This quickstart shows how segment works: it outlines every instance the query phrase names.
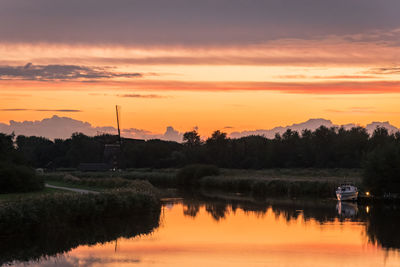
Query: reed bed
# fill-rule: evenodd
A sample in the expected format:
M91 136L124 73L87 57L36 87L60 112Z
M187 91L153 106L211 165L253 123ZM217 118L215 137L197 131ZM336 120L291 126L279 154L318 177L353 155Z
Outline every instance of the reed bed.
M80 178L76 176L69 174L64 174L60 175L54 175L46 176L46 181L55 181L69 184L70 185L76 185L90 187L100 188L105 189L128 188L134 189L138 191L149 192L156 192L156 189L152 186L150 182L142 180L129 180L118 177L110 178Z
M2 242L0 242L0 266L5 265L12 265L18 261L40 260L42 257L54 256L60 253L67 252L80 245L94 245L98 243L102 243L109 242L121 237L130 238L140 235L150 233L159 226L161 209L156 206L150 209L146 208L146 211L142 211L142 208L136 207L121 211L125 216L104 217L100 218L94 217L90 220L85 220L79 219L78 223L72 223L65 221L61 224L54 220L44 224L37 224L31 227L23 227L13 226L18 232L11 234L4 234L4 229L0 229L0 235ZM74 216L76 220L78 215L76 212ZM140 212L132 212L133 209ZM51 212L59 215L59 212ZM29 219L32 220L32 214Z
M249 193L256 197L282 196L295 197L307 196L316 197L334 197L335 189L337 185L335 182L327 181L288 180L274 179L262 179L247 177L231 177L209 176L201 179L200 184L204 189L216 189L224 191L232 192Z
M178 182L176 175L176 170L172 169L162 170L156 170L156 171L144 169L140 169L138 170L134 170L118 172L75 172L63 173L59 172L43 174L44 180L63 180L67 175L71 175L80 179L90 181L90 183L94 184L96 180L105 180L109 182L104 182L108 188L107 184L112 184L111 180L118 180L115 182L124 186L121 179L130 180L140 180L147 181L156 186L175 186ZM115 187L119 187L117 184Z
M55 227L77 225L83 225L87 223L105 219L106 218L121 217L129 215L146 213L159 212L160 208L160 203L159 198L156 192L132 189L115 189L96 194L60 193L29 198L20 201L12 202L0 203L0 235L6 235L20 232L22 230L32 230L40 226Z

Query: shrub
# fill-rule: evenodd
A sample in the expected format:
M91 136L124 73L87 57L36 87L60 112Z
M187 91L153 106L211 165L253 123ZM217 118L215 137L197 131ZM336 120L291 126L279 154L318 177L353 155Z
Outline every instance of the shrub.
M0 163L0 193L6 193L25 192L41 190L44 188L44 183L42 179L36 175L34 170L26 166L20 165L16 165L9 162Z
M181 185L188 186L198 184L199 180L204 177L208 176L219 175L219 170L217 166L211 165L193 164L195 165L190 165L186 166L178 171L177 176L178 181Z

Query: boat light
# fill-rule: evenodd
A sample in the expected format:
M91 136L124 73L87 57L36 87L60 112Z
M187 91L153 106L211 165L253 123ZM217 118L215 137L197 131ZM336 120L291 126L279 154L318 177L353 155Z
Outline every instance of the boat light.
M370 192L366 192L366 195L369 196L370 196Z

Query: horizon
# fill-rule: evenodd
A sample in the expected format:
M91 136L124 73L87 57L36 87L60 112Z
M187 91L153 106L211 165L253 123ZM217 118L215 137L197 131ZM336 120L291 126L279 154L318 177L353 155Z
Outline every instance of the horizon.
M70 117L54 115L51 117L33 121L18 121L10 120L8 124L4 123L0 123L0 132L8 134L14 133L17 137L19 135L45 137L52 140L57 139L67 139L74 133L82 133L89 136L95 136L103 134L117 134L117 128L112 125L93 125L87 121L81 121ZM311 118L305 121L293 123L289 125L278 125L271 128L248 129L239 132L232 127L227 127L213 130L227 133L230 138L239 138L252 135L261 136L268 138L273 138L275 134L282 134L289 129L299 132L306 129L310 130L314 130L322 126L330 128L332 127L350 129L354 127L364 127L370 135L378 127L385 127L391 134L400 131L400 129L388 121L380 121L382 122L372 121L365 125L349 122L345 124L338 124L326 118ZM146 129L127 128L121 127L121 137L126 138L141 139L145 140L158 139L170 141L182 142L182 138L184 133L189 131L196 130L205 141L211 134L205 135L196 127L189 129L180 129L176 128L172 125L167 125L164 132L152 132Z

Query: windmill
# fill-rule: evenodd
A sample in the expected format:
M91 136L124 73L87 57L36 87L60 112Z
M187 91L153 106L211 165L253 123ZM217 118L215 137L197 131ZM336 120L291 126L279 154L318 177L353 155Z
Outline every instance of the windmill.
M120 128L120 119L121 107L117 105L116 106L116 117L117 121L118 137L118 141L120 146L120 150L122 145L121 139Z
M103 163L104 162L110 165L110 169L115 170L120 169L122 166L122 145L121 130L120 126L121 118L121 107L117 105L115 107L118 135L118 139L116 143L105 144L103 159Z

